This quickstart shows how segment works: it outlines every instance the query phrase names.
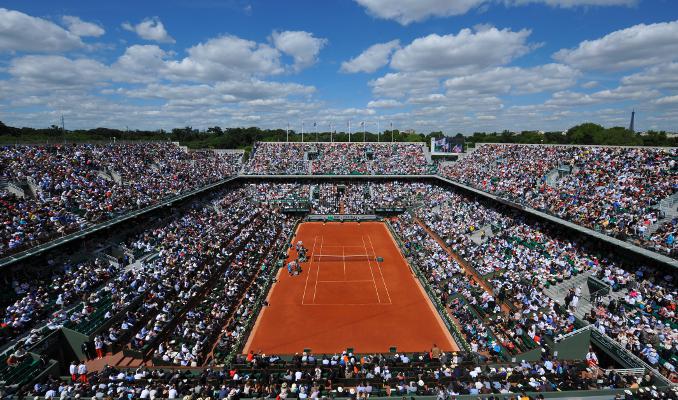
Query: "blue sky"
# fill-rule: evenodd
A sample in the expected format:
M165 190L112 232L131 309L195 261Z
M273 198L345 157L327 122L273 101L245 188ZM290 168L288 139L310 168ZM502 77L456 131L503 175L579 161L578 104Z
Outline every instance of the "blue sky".
M562 130L587 120L609 126L627 125L631 109L638 110L636 128L678 130L678 9L674 0L325 0L321 1L207 0L126 1L106 2L78 1L9 1L2 2L0 13L0 120L10 125L42 127L56 123L63 113L69 128L105 127L152 129L186 126L256 126L300 129L302 120L310 131L314 121L325 130L330 123L342 129L350 119L356 127L363 120L371 131L389 126L420 131L442 130L447 133L504 130Z

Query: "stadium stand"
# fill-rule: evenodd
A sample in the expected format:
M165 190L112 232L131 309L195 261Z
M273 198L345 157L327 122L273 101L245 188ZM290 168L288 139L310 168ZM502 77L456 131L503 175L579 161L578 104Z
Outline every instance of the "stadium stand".
M427 173L429 169L429 163L426 156L427 148L421 143L290 143L258 142L253 149L252 153L245 170L247 174L254 175L419 175Z
M676 398L678 340L676 272L650 260L631 259L569 230L430 178L426 150L418 144L257 143L240 179L170 210L158 211L144 225L124 227L103 246L82 245L79 254L60 255L59 247L31 261L33 268L21 262L3 271L0 385L3 396L53 398L287 398L429 396L439 398L522 398L519 394L574 397ZM454 353L433 347L416 353L356 354L350 349L336 354L315 354L301 347L298 354L243 353L244 348L303 216L289 209L324 215L372 215L383 209L398 210L383 219L460 350ZM240 171L242 153L188 152L174 144L114 145L20 146L2 148L4 224L2 236L5 254L219 180ZM611 235L633 238L656 251L672 254L667 240L675 228L655 207L675 193L676 150L486 145L440 171L444 177L523 203ZM251 175L283 175L284 179L258 178ZM355 174L359 180L334 176ZM405 175L386 179L374 175Z
M0 196L2 227L0 234L0 255L14 253L63 235L112 218L132 209L139 209L168 197L199 187L234 174L239 170L242 157L242 152L189 151L173 143L147 143L142 144L19 146L5 146L0 148Z
M594 229L614 237L633 240L646 247L672 256L676 255L676 227L674 214L675 206L673 199L678 188L676 159L678 155L678 149L584 146L556 146L484 144L457 163L448 164L439 172L448 178L552 214L580 225ZM671 201L672 210L663 209L662 203L665 199Z

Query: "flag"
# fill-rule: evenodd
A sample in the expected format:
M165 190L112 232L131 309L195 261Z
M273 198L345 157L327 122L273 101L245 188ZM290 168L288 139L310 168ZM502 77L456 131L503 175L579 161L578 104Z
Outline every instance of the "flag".
M363 121L361 121L360 125L361 127L364 126L365 122Z
M314 120L313 126L316 127L316 125L317 125L315 121Z

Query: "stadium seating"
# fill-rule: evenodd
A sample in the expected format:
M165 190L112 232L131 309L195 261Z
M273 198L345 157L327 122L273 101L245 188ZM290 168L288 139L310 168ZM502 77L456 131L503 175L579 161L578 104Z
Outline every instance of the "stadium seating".
M281 182L249 177L159 216L116 244L118 258L95 253L72 261L62 257L48 262L45 275L13 274L5 283L0 340L10 347L0 369L0 379L23 395L46 397L66 391L68 397L214 397L218 398L261 397L299 398L393 396L504 396L510 393L633 389L639 399L657 382L647 371L637 374L598 367L583 360L565 362L550 352L559 339L587 324L675 383L678 339L675 275L653 264L628 260L553 224L533 219L515 210L427 180L291 178ZM376 209L395 208L406 211L385 219L416 275L463 351L433 357L432 353L310 355L240 354L275 277L299 216L284 211L302 205L313 214L374 214ZM0 199L8 217L2 232L35 230L31 240L20 240L25 247L116 215L213 182L236 172L240 165L237 157L206 152L186 153L175 145L154 144L145 149L129 145L2 148L2 157L16 167L23 156L32 160L16 170L2 169L6 192ZM457 181L539 208L615 236L627 234L647 246L653 235L670 235L676 225L662 225L649 237L632 231L654 212L655 199L670 196L675 190L675 150L564 147L482 146L457 164L443 167L442 173ZM249 175L426 174L430 165L420 144L258 143L244 171ZM47 366L26 354L36 343L63 326L91 340L102 341L107 356L122 354L129 361L87 373L88 383L77 384L45 375L32 382ZM622 180L614 177L614 167L629 172ZM598 204L609 195L617 197L617 202ZM603 295L586 285L594 280ZM656 396L673 396L659 387Z
M446 165L440 172L445 177L555 215L583 226L598 230L613 237L636 240L640 244L659 252L675 255L676 224L671 220L658 222L662 216L659 202L674 195L678 187L676 180L678 149L669 149L579 146L498 145L483 145L458 162Z
M236 173L240 167L242 153L215 153L211 151L188 151L172 143L148 143L144 144L89 145L13 146L0 147L0 221L0 256L21 251L54 238L82 229L87 226L110 219L127 211L141 208L177 194L201 187Z
M381 175L389 174L394 175L417 175L429 173L429 163L426 158L424 145L419 143L277 143L257 142L245 170L247 174L260 175Z

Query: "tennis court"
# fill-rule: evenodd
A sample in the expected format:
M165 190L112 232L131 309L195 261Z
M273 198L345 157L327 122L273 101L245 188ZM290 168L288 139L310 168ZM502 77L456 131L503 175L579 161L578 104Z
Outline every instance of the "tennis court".
M300 352L307 348L316 353L333 353L352 348L357 352L387 352L391 346L401 351L426 351L435 343L444 350L458 350L456 345L400 253L385 225L379 222L358 222L332 223L311 222L301 224L292 243L301 240L308 251L309 261L302 263L302 273L291 277L285 268L279 270L279 278L269 293L269 304L260 314L244 351L285 354ZM288 261L297 257L296 252L292 247Z

